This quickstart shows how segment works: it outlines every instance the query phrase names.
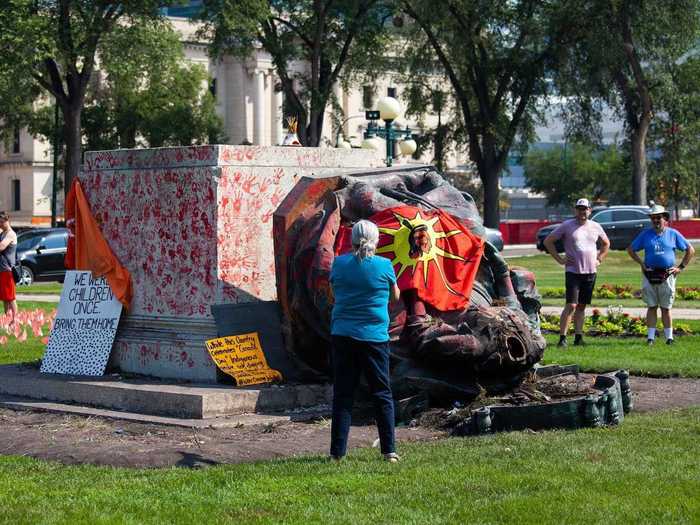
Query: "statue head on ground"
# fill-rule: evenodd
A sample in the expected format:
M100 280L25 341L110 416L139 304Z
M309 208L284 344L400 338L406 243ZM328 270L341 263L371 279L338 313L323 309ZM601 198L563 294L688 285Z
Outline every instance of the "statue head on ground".
M366 218L377 224L380 234L376 254L392 260L402 294L399 302L390 306L390 328L392 360L392 386L397 400L420 394L437 404L476 397L482 390L501 391L517 386L543 354L545 343L539 331L539 299L532 274L522 269L510 268L495 248L485 241L485 230L473 199L450 184L434 168L422 166L372 172L356 176L342 176L327 180L323 186L309 184L309 190L292 191L280 209L303 202L308 208L296 218L283 239L275 238L278 261L284 260L284 271L278 270L279 299L286 317L287 339L293 352L318 373L327 372L330 346L330 319L333 300L328 279L334 256L351 249L350 232L353 224Z

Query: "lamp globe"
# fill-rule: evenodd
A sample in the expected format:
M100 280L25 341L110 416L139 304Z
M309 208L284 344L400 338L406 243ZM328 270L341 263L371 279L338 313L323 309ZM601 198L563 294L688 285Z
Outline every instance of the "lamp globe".
M399 148L402 155L409 156L416 152L417 146L415 140L411 139L407 139L399 142Z
M380 118L385 121L392 121L399 117L401 113L401 106L398 100L392 97L387 96L380 99L377 104L377 108L380 113Z

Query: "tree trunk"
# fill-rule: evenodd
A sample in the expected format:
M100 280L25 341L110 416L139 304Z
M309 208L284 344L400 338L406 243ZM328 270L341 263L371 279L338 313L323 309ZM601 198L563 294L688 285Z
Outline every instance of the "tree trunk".
M642 125L637 129L633 131L631 139L631 150L633 166L633 204L640 205L647 205L647 165L645 147L646 137L648 129L648 124Z
M679 212L679 204L681 199L680 186L680 177L676 171L673 181L673 203L674 215L672 219L676 220L680 219Z
M650 126L652 117L652 102L650 91L640 57L636 51L632 28L632 21L629 2L623 2L620 11L620 25L622 32L623 44L622 48L635 83L633 89L623 72L618 72L617 83L624 97L628 115L628 123L632 131L631 135L633 168L633 202L637 205L647 205L647 167L645 151L646 136Z
M324 104L322 109L310 111L306 128L299 128L303 129L305 137L302 141L303 145L309 147L319 147L322 137L323 128L326 104Z
M498 229L500 221L499 196L499 168L493 164L489 164L488 166L484 166L480 173L481 178L484 190L484 198L483 202L484 206L483 214L484 220L484 225L488 227Z
M443 171L444 167L445 147L444 147L446 136L446 127L442 123L440 110L438 113L438 121L435 135L434 148L435 156L434 161L438 170Z
M67 195L73 180L79 175L82 161L81 119L82 103L75 107L69 106L62 107L64 120L65 148L65 187L64 189Z
M318 147L320 142L320 131L318 124L319 117L319 112L313 108L310 113L309 119L308 130L308 142L307 146L312 147Z

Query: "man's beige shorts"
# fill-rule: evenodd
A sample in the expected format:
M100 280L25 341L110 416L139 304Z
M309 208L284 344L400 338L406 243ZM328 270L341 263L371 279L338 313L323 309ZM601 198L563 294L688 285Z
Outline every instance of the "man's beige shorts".
M676 275L669 275L664 283L653 285L649 283L646 277L642 276L642 298L648 307L659 307L669 309L672 307L675 298L676 286Z

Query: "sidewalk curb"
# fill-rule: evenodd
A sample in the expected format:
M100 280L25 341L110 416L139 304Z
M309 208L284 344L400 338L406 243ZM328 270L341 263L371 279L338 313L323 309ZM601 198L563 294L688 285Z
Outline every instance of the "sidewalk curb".
M700 320L700 309L682 308L672 309L672 318L678 320ZM627 313L633 316L645 317L647 308L645 307L624 307L621 312ZM540 313L547 315L560 315L563 308L563 304L562 306L542 306ZM602 311L607 310L607 307L588 306L587 310L587 314L590 315L590 313L595 307Z
M44 302L51 302L58 303L60 299L60 295L50 294L20 294L22 293L16 295L16 300L19 301Z

